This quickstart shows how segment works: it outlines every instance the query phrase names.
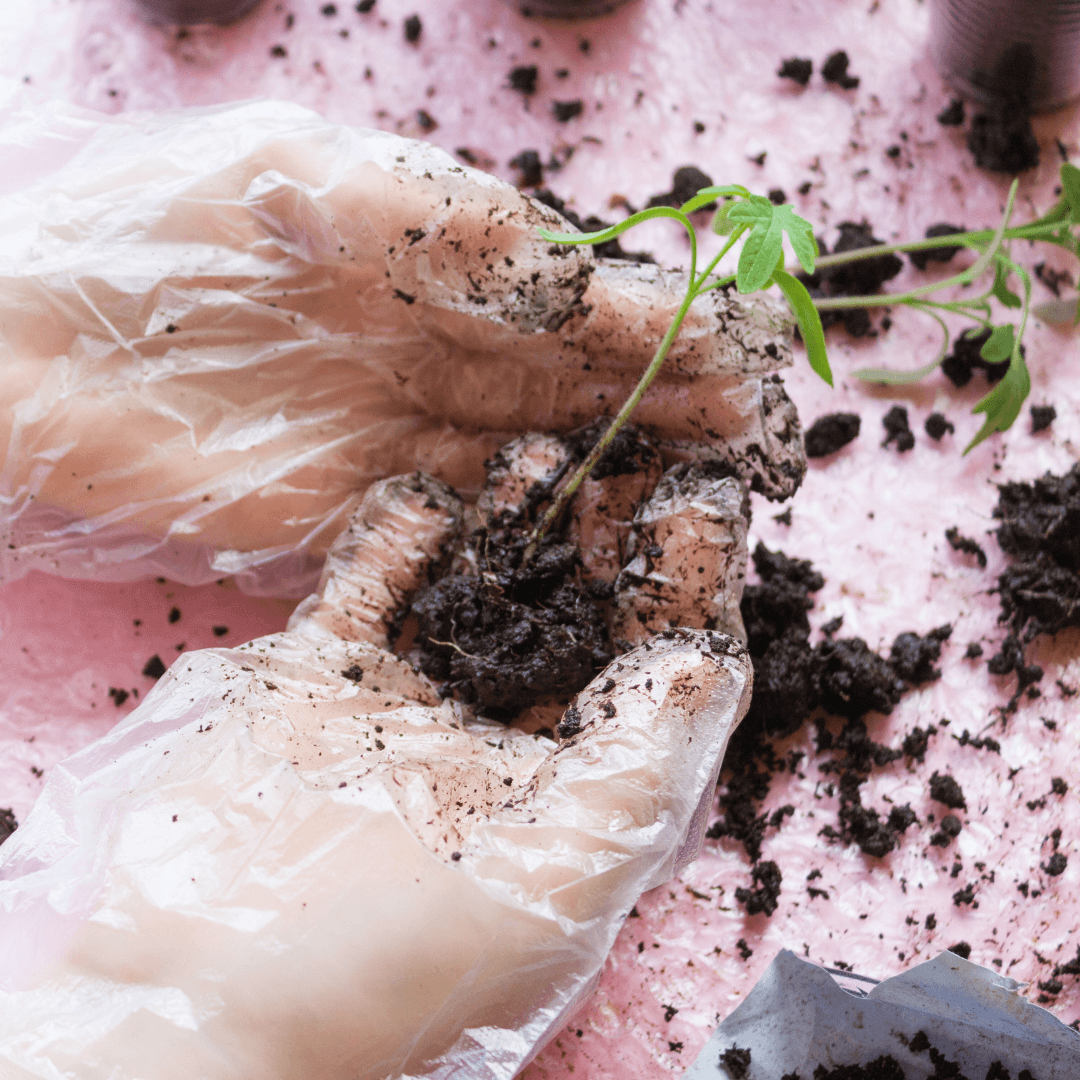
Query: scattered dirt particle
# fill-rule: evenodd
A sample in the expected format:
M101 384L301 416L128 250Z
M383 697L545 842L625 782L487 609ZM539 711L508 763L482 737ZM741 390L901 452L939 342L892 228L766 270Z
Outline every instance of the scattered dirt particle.
M713 178L695 166L683 166L674 171L672 187L669 192L653 195L647 202L646 207L663 206L679 207L695 195L703 188L713 186ZM715 203L701 209L706 210L713 208Z
M145 664L141 672L143 676L154 679L159 679L166 671L166 667L158 654L154 654Z
M13 812L9 807L5 809L0 809L0 844L2 844L18 829L18 823Z
M860 415L853 413L833 413L817 418L805 434L805 444L807 458L819 458L834 453L852 441L859 435L861 424Z
M965 107L962 99L957 98L953 98L950 102L937 116L938 123L944 126L962 126L965 120Z
M944 245L937 247L909 252L908 257L912 264L920 271L925 271L930 261L944 263L950 261L955 254L964 249L959 245ZM946 223L939 223L929 227L924 234L926 239L948 236L964 232L964 228Z
M940 441L946 433L951 434L955 434L955 427L941 412L932 412L927 418L924 425L924 429L929 436L936 441Z
M581 115L584 110L584 105L581 99L562 102L556 101L552 103L552 113L557 122L565 123Z
M895 445L898 452L902 453L912 449L915 444L915 437L910 428L907 408L895 404L881 420L886 432L886 437L881 445L886 448L890 443L895 441Z
M744 1080L748 1077L752 1058L750 1048L739 1048L734 1044L720 1055L719 1063L733 1080Z
M836 85L845 90L858 88L861 79L848 73L850 61L847 53L843 50L839 50L828 57L822 67L822 75L826 82Z
M212 632L215 637L221 637L226 636L229 632L229 627L224 625L216 625L212 627Z
M813 71L813 63L811 59L792 57L782 61L777 73L778 77L790 79L800 86L804 87L808 85Z
M415 14L406 18L403 23L403 31L406 42L414 44L419 41L422 34L423 27L422 22L419 16Z
M538 77L538 65L518 65L511 70L508 77L510 88L530 96L536 92Z
M1048 429L1057 417L1056 408L1052 405L1032 405L1030 409L1031 425L1031 433L1036 434Z
M518 182L518 187L540 187L543 183L543 166L541 157L536 150L528 149L522 151L509 161L510 166L518 170L520 174Z
M760 862L752 868L751 874L752 888L739 887L736 891L736 899L745 905L748 916L762 913L769 917L776 911L781 890L782 874L776 862L770 860Z
M930 794L933 799L953 809L966 809L966 801L962 790L955 778L948 774L942 774L935 771L931 777L929 785Z
M108 690L108 696L112 699L115 706L120 707L129 699L130 693L125 689L110 687Z

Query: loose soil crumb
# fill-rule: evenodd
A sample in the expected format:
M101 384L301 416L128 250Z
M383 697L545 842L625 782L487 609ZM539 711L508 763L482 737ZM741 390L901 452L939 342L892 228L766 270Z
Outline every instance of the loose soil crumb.
M510 88L527 95L532 95L537 91L538 67L534 65L521 65L513 68L510 72L508 78Z
M2 844L18 829L18 823L13 812L9 807L5 809L0 809L0 844Z
M159 655L155 654L146 662L141 672L143 676L154 679L158 679L165 674L167 669Z
M405 18L403 25L403 30L404 36L407 42L414 44L418 42L422 34L422 22L419 16L415 14Z
M865 1065L847 1065L828 1070L822 1065L816 1066L812 1080L905 1080L905 1072L891 1055L883 1055Z
M584 110L584 105L582 99L575 99L575 100L563 102L555 101L552 105L552 113L557 122L565 123L581 115Z
M858 88L861 79L848 73L850 61L846 51L840 50L830 55L826 60L822 68L822 75L826 82L837 85L845 90Z
M1038 634L1054 634L1067 627L1080 626L1080 465L1076 465L1065 476L1048 474L1032 482L1012 482L999 487L999 500L993 515L1002 523L995 532L1000 546L1013 562L997 579L1002 612L998 619L1009 628L999 650L988 662L989 671L997 676L1017 672L1019 682L1009 708L1013 708L1023 690L1042 678L1042 669L1025 663L1024 649Z
M940 441L945 434L955 434L955 427L941 412L932 412L927 418L924 425L924 429L929 436L936 441Z
M989 338L991 331L985 328L975 332L969 332L962 335L955 340L952 352L945 357L941 366L942 372L958 387L963 387L970 381L976 369L983 370L989 383L994 383L1002 378L1008 369L1009 359L998 362L987 361L981 357L980 351Z
M907 410L902 406L897 405L892 407L882 420L887 436L881 445L886 448L890 443L895 441L897 451L901 453L912 449L915 444L915 437L910 428Z
M940 112L937 116L938 123L944 126L962 126L965 120L965 109L964 102L958 98L953 98L947 107Z
M957 527L953 526L946 530L944 536L953 550L974 556L980 568L985 569L987 562L987 557L983 548L974 540L961 535Z
M816 458L826 456L837 451L855 439L860 433L861 420L858 414L850 413L833 413L818 418L805 433L806 454L808 458Z
M777 72L778 77L790 79L803 87L807 86L812 75L813 69L813 63L810 58L792 58L783 60Z
M723 1066L733 1080L744 1080L748 1076L751 1062L751 1052L749 1048L739 1048L734 1044L720 1055L719 1064Z
M776 911L781 890L782 875L777 863L771 860L760 862L752 868L751 877L753 886L750 890L740 886L736 891L736 899L745 905L748 916L762 913L769 917Z
M544 180L542 159L536 150L529 149L522 151L509 161L510 166L518 170L521 176L518 182L518 187L540 187Z
M952 809L966 809L966 801L962 790L958 782L951 775L938 773L936 770L931 777L929 787L931 797Z
M961 245L942 245L942 246L908 253L909 260L919 271L925 271L930 261L945 263L951 260L958 251L963 250ZM944 223L939 223L929 227L924 234L927 239L957 234L965 231L963 227Z
M1036 434L1049 428L1057 417L1056 408L1052 405L1032 405L1030 409L1031 423L1031 433Z
M798 275L813 297L818 298L871 295L879 292L882 284L898 275L903 268L903 263L895 254L887 253L840 266L823 268L812 275ZM834 255L881 244L881 240L874 236L872 226L865 221L858 223L848 221L839 224L840 236L833 250ZM849 334L856 337L865 336L872 329L868 310L864 308L821 312L822 323L825 328L842 323ZM828 249L822 238L818 238L818 245L822 254L828 254Z
M1037 167L1039 160L1039 146L1032 129L1029 109L1021 103L1005 101L974 116L968 136L967 144L977 166L986 170L1014 175Z
M747 716L733 738L725 762L719 805L721 816L706 832L710 838L730 837L741 842L752 864L758 864L767 830L782 826L785 807L770 815L758 812L769 791L771 774L788 768L787 758L778 760L769 739L790 736L819 708L847 720L841 732L835 738L819 720L818 749L837 753L818 768L839 775L840 797L839 828L827 825L820 831L828 838L858 845L870 857L884 857L918 819L909 806L892 806L887 814L862 805L860 788L872 771L906 755L922 761L934 728L916 729L905 738L902 751L879 744L870 737L864 717L871 712L889 713L909 686L938 678L934 664L952 628L943 626L923 636L913 633L897 635L888 660L875 654L861 638L831 639L840 627L840 619L825 625L826 639L811 646L808 612L813 605L812 593L824 587L824 580L808 561L793 559L758 544L752 559L761 583L746 585L741 609L754 669L754 693ZM757 893L743 889L747 904ZM755 911L763 911L761 899L754 899Z

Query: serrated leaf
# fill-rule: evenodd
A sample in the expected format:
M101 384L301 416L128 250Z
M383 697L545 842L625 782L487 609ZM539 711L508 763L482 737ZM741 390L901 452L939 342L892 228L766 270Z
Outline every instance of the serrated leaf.
M1000 303L1009 308L1020 308L1022 304L1022 299L1008 288L1009 268L999 260L995 267L995 276L991 292Z
M986 418L981 428L965 450L965 454L995 432L1008 430L1019 414L1020 410L1030 391L1030 376L1026 365L1018 350L1014 350L1012 362L1001 382L973 408L973 413L984 413Z
M1069 203L1069 219L1072 224L1080 223L1080 169L1066 162L1062 164L1060 171L1060 178L1064 200Z
M790 205L776 206L762 196L752 196L746 200L733 205L726 216L728 221L749 226L750 231L741 252L737 270L737 285L740 293L750 293L765 287L772 276L772 270L783 254L783 237L786 233L797 258L807 273L812 273L818 252L811 224L796 214Z
M1013 324L1006 324L993 328L990 336L980 349L980 357L988 362L999 363L1007 359L1013 352L1015 340Z
M777 269L774 273L774 280L783 292L795 315L806 348L810 367L831 387L835 384L828 359L823 329L819 314L805 286L797 279L782 269Z

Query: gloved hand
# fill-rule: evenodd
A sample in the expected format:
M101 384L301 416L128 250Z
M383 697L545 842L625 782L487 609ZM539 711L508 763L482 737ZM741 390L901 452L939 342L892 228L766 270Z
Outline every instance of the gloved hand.
M463 505L442 483L417 473L373 485L330 552L318 592L298 608L286 630L239 647L185 654L115 731L54 768L40 801L0 854L0 1077L95 1080L374 1080L393 1076L507 1078L557 1032L593 981L623 920L642 891L660 884L696 855L726 740L749 704L751 668L744 648L726 633L678 628L648 638L647 612L697 625L732 623L746 554L743 485L696 467L587 481L571 529L594 541L594 573L616 579L613 625L645 641L617 658L575 697L560 741L471 717L390 649L390 635L410 597L446 563L462 526ZM543 436L507 447L479 504L481 516L512 505L567 448Z
M589 249L553 248L537 236L536 227L570 228L559 215L493 177L461 165L431 146L379 132L335 126L292 104L263 102L144 115L100 116L57 105L7 117L0 127L7 195L0 195L0 316L6 357L0 367L0 443L6 450L0 501L0 582L31 570L120 581L159 573L191 585L234 573L249 592L300 597L312 591L328 545L344 526L350 498L377 479L419 468L473 494L483 480L482 462L513 435L526 431L568 431L619 407L654 353L685 291L683 274L593 257ZM770 497L791 494L806 469L798 418L774 371L790 363L788 316L781 303L712 293L697 302L658 381L634 417L660 441L667 462L701 456L723 460Z

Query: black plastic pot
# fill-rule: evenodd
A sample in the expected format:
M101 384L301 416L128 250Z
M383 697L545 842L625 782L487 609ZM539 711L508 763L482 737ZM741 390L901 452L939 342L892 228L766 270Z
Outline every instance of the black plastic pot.
M629 0L514 0L523 15L540 17L570 19L590 18L606 14L625 4Z
M964 94L985 104L1005 101L1020 102L1031 112L1052 110L1080 97L1080 0L934 0L931 9L931 54L942 76Z
M261 0L135 0L136 7L146 20L157 25L191 25L203 23L213 23L224 25L236 21L256 6Z

